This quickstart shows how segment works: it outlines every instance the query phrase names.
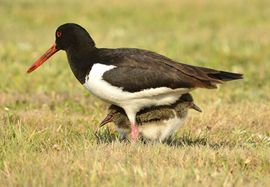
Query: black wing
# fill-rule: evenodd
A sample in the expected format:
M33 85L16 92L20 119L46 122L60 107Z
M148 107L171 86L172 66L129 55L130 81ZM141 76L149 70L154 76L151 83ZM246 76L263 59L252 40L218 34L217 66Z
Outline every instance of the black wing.
M151 88L164 87L168 87L173 89L180 88L194 88L198 87L205 88L217 88L216 84L220 84L225 81L229 81L237 79L242 79L242 74L233 73L201 67L193 66L176 62L166 57L150 51L130 48L123 48L121 49L100 49L102 55L99 56L98 60L102 63L110 65L116 65L117 67L105 73L103 77L106 81L115 86L122 87L124 90L133 92Z
M188 77L185 75L180 74L176 77L171 74L173 73L166 72L168 73L157 71L156 71L152 68L153 69L148 69L128 67L118 67L104 73L103 78L106 81L115 86L120 87L124 90L122 91L135 92L140 91L145 89L162 87L166 87L174 89L179 88L192 88L193 86L191 82L192 81L185 81Z

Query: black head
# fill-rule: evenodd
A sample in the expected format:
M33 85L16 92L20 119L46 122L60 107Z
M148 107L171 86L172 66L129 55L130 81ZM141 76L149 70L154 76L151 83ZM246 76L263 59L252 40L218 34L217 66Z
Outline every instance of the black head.
M71 23L67 23L58 27L55 34L56 40L54 44L26 71L29 73L33 71L39 67L41 65L48 59L58 51L61 50L66 50L64 51L72 50L76 52L81 51L88 52L94 49L95 49L95 44L93 40L90 36L89 34L84 28L77 24Z
M58 27L55 33L55 35L56 41L55 41L57 49L68 50L66 49L73 48L86 46L89 47L95 47L95 44L93 40L89 34L84 28L77 24L71 23L67 23Z

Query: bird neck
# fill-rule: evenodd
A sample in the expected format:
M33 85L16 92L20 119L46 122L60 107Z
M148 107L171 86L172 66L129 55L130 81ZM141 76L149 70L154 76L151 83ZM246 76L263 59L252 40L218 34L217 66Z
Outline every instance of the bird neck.
M90 46L88 42L88 45L85 45L81 44L82 46L71 47L68 49L66 51L67 56L70 67L73 73L77 79L82 84L84 84L86 75L89 73L92 67L95 62L97 52L97 48L95 46L91 45Z
M178 117L183 118L187 116L189 106L188 102L180 102L182 103L178 103L175 108L176 113Z

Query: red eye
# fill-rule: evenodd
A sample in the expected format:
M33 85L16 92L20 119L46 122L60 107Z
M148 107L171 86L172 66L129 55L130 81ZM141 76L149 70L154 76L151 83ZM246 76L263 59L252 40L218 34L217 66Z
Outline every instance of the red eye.
M58 32L57 30L56 35L58 38L61 37L62 34L59 30Z

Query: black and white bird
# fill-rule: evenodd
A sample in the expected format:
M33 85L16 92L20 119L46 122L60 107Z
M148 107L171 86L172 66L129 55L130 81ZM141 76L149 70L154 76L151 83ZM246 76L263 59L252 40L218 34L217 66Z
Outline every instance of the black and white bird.
M132 48L119 48L115 49L101 48L97 48L94 41L86 30L78 24L68 23L58 27L55 34L56 39L54 44L28 69L28 73L32 72L42 64L55 53L60 50L66 51L67 56L70 67L75 76L83 86L93 94L107 102L118 106L124 109L131 123L131 131L132 139L136 140L138 136L138 128L136 122L136 113L146 107L173 104L183 94L191 91L196 88L206 88L211 89L224 82L242 78L242 74L221 71L208 68L200 67L179 63L159 54L147 50Z
M187 117L189 109L193 109L201 113L201 109L194 103L191 95L188 93L182 95L175 103L168 105L158 106L154 106L140 110L136 116L136 121L138 125L139 134L144 138L156 141L162 142L183 125ZM126 139L127 135L131 132L130 123L128 117L123 109L115 105L111 105L109 108L109 112L103 121L101 122L100 126L103 126L111 121L115 124L116 128L120 135L120 140Z

